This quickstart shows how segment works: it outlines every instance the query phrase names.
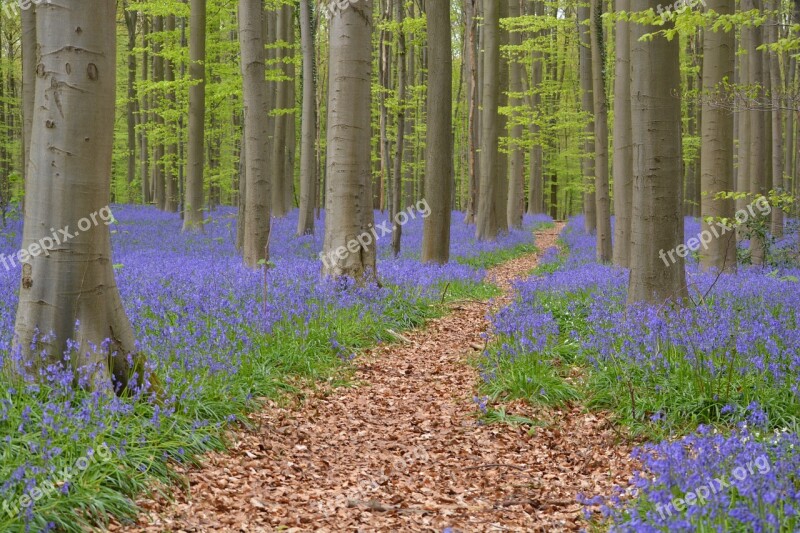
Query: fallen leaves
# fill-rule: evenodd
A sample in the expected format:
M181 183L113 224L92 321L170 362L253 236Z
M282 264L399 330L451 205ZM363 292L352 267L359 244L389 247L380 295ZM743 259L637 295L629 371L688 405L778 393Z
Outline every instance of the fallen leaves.
M627 446L619 446L604 414L586 413L580 406L543 412L518 401L506 406L507 412L539 420L550 420L550 424L530 434L522 427L478 425L473 401L478 375L466 360L486 347L481 335L488 328L485 303L464 301L448 316L430 322L424 329L393 334L401 343L374 348L356 360L356 388L311 392L303 405L271 406L251 416L255 430L232 435L233 446L226 454L210 453L204 466L188 470L189 494L178 493L174 502L142 500L144 512L133 526L111 525L113 531L322 531L440 531L449 526L455 531L575 531L584 525L576 493L608 493L613 485L625 483L634 469ZM487 274L507 293L493 302L494 307L509 302L512 281L535 267L537 257L529 256L508 262ZM558 230L540 235L540 249L554 245Z

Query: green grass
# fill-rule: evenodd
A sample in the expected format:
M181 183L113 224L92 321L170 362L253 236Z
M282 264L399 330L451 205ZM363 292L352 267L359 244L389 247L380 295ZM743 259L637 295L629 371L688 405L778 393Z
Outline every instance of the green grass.
M524 243L511 248L485 252L473 257L459 257L453 258L456 262L476 268L483 269L488 269L494 267L511 260L530 254L538 253L538 248L532 243Z
M46 464L56 464L56 472L41 472L35 476L40 485L46 479L71 482L68 495L55 490L37 501L29 531L43 531L50 521L61 531L78 532L107 523L109 515L124 520L138 513L132 499L158 486L169 489L182 480L175 474L174 463L196 464L207 451L225 449L225 432L237 421L247 425L246 414L262 408L264 398L286 401L303 396L304 391L320 382L336 385L350 385L352 374L350 355L382 341L394 340L387 330L403 331L423 325L427 320L445 314L452 302L464 299L484 300L498 294L497 287L483 283L459 282L440 287L439 293L430 298L410 299L408 290L393 292L387 314L379 316L359 306L350 309L326 308L307 324L284 318L268 335L258 331L231 331L229 335L249 338L252 344L237 373L185 370L177 356L165 361L173 366L174 383L165 383L165 387L179 399L173 403L127 402L127 412L113 412L106 408L117 399L80 390L64 401L85 406L89 417L106 429L93 436L84 434L81 421L57 419L61 427L50 435L51 444L62 449L61 454ZM41 408L58 395L43 384L38 391L16 390L8 380L0 380L0 426L0 433L9 437L0 447L0 479L11 479L18 468L44 467L46 463L31 450L35 436L16 429L27 419L37 423L53 413L44 413ZM62 471L105 442L112 449L112 460L91 460L86 470ZM21 532L27 529L17 517L0 508L0 532ZM17 506L22 493L1 495L11 508ZM157 430L150 421L165 410L174 411L170 416L163 416ZM175 317L159 316L159 327L168 327ZM334 349L330 339L335 336L342 348ZM119 455L114 450L123 444L126 453Z

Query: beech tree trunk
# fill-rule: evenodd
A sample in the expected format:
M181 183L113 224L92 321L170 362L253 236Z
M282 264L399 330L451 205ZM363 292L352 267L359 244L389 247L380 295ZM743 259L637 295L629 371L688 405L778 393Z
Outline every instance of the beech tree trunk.
M140 128L140 162L142 201L145 205L152 203L150 175L150 166L148 134L145 128ZM143 81L147 81L149 77L149 65L147 48L149 37L149 17L145 14L142 19L142 67L141 72ZM148 94L143 94L140 102L139 121L140 125L144 125L150 120L149 109L149 103L151 96Z
M480 179L476 228L476 238L480 240L495 240L498 231L497 216L494 199L497 187L496 167L499 156L498 143L499 138L498 119L499 89L497 81L500 75L500 50L499 21L500 15L499 2L495 0L484 0L483 5L483 77L481 130Z
M505 153L499 153L493 177L496 181L494 198L497 228L498 233L507 233L509 227L507 213L507 202L509 187L509 156ZM499 77L494 81L498 86L498 107L507 108L509 101L508 93L509 89L510 70L508 61L501 55L499 66ZM498 111L498 136L508 137L508 119L507 115ZM509 32L500 26L498 35L501 49L505 48L509 43ZM499 0L499 16L501 20L509 17L509 3L503 0Z
M592 64L593 92L593 105L595 114L594 127L595 176L596 226L596 251L598 263L609 263L612 258L612 239L610 217L609 179L608 160L608 128L604 62L605 58L602 19L602 0L592 0L591 7L591 24L590 29Z
M333 15L330 21L329 44L329 78L327 132L326 220L323 259L323 275L337 277L348 276L361 281L376 274L376 247L374 241L367 243L366 235L373 235L374 213L372 209L371 174L371 132L372 0L360 0Z
M788 190L788 180L784 182L784 168L783 153L784 147L782 133L783 120L782 122L781 95L783 84L781 77L780 59L777 51L768 50L764 52L768 58L771 93L771 132L769 132L772 142L771 148L772 166L772 190ZM778 28L779 19L775 12L780 8L780 3L775 0L768 0L766 8L772 12L765 27L767 44L777 43L779 36ZM784 216L781 209L774 207L771 212L771 231L774 237L783 237Z
M397 65L397 99L398 103L396 145L393 174L392 206L390 210L393 222L392 245L394 256L400 255L401 247L402 226L395 220L396 215L402 210L403 192L403 167L405 143L406 113L406 88L407 82L406 65L407 55L404 26L403 28L405 9L403 0L396 0L395 5L396 11L397 35L396 39L397 45L397 55L396 59Z
M706 28L704 39L702 80L703 116L701 127L701 188L705 195L701 202L702 231L713 236L721 231L713 221L709 224L706 219L734 218L734 200L716 198L717 193L734 190L733 177L733 114L728 110L708 104L708 100L720 97L727 97L724 81L730 82L734 77L735 43L734 32L716 31ZM712 240L700 248L700 268L729 272L735 272L737 265L735 232L731 231ZM708 9L722 15L732 15L735 10L734 0L709 0Z
M528 214L535 214L544 213L543 148L539 137L540 128L536 120L531 120L530 131L533 141L529 155L530 162ZM543 81L543 66L544 56L542 52L535 49L532 53L531 98L531 107L535 114L541 104L540 87ZM544 2L540 0L532 0L528 2L529 8L529 13L540 17L544 15ZM538 37L542 32L537 32Z
M206 47L206 0L190 0L189 77L192 84L189 89L189 106L187 152L187 168L184 203L184 231L203 231L203 210L205 119L205 69Z
M238 20L241 55L241 68L243 80L244 120L244 134L242 146L242 155L245 161L244 170L245 177L243 254L245 264L252 268L256 268L260 261L268 259L268 247L270 231L270 182L268 172L267 149L268 125L265 119L267 112L267 84L265 76L264 27L263 21L264 13L261 0L239 0Z
M153 200L156 207L161 210L164 210L166 205L166 193L164 177L164 162L165 150L163 140L163 134L160 139L156 140L153 155ZM162 46L160 39L164 29L163 16L155 16L153 23L153 31L158 37L153 44L153 74L152 78L154 83L159 83L164 81L164 61L162 53ZM163 130L164 120L162 115L158 113L154 113L154 122L159 129ZM163 93L159 92L155 92L154 99L158 97L163 97ZM155 100L153 103L155 108Z
M311 17L311 0L300 0L299 10L302 54L303 58L302 68L303 76L300 170L300 204L297 233L299 235L314 234L314 210L317 193L316 151L315 140L317 124L317 113L315 96L316 90L314 75L315 55L313 32Z
M424 221L424 231L422 247L422 261L444 264L449 261L451 211L451 200L453 184L452 91L452 66L450 6L448 2L428 2L427 8L428 66L429 73L427 103L427 144L428 154L426 160L425 199L430 207L430 214Z
M136 353L133 331L124 310L115 282L108 224L113 217L109 208L116 83L116 5L103 0L65 0L56 4L40 4L36 9L39 73L36 79L26 207L22 246L32 252L22 265L13 352L19 350L24 361L33 366L24 370L38 377L38 369L63 361L65 352L72 354L68 363L86 373L86 378L77 380L79 386L98 389L112 384L118 392L126 386L134 368L143 373L142 360ZM59 244L53 244L53 232L50 228L65 229L71 238L58 231ZM70 338L77 344L77 348L68 350ZM46 253L41 253L48 240L50 245Z
M615 220L613 248L614 265L626 268L630 266L631 221L633 180L632 140L631 119L631 104L630 93L631 81L630 42L629 37L630 23L619 19L616 23L615 58L614 115L613 137L614 205ZM616 0L616 12L626 12L630 10L630 0Z
M287 215L289 208L286 202L287 193L286 189L287 185L285 177L286 171L286 135L288 124L287 115L282 111L289 107L289 82L285 80L277 81L276 103L275 107L279 114L274 118L274 131L273 138L270 176L272 177L271 189L272 201L272 215L278 217L283 217ZM277 15L277 26L276 35L278 43L286 43L288 39L289 23L288 12L288 6L282 6ZM277 51L278 67L283 77L288 76L285 60L287 56L286 50L283 46Z
M479 143L479 93L478 66L479 60L477 32L477 10L480 0L464 0L464 4L466 23L466 55L468 67L467 71L468 99L468 195L465 213L465 223L471 224L475 223L475 214L477 210L478 177L479 173L479 157L478 153Z
M136 123L136 95L135 86L137 62L135 53L136 43L136 28L138 16L136 11L128 9L128 2L125 1L123 8L125 23L128 35L127 51L127 95L126 110L127 132L127 181L129 185L135 180L136 174L136 147L137 143L135 127Z
M675 262L671 263L668 254L682 245L684 236L684 220L682 212L681 99L675 95L680 95L679 39L668 40L662 35L656 35L652 40L640 41L642 35L674 27L674 22L667 22L663 27L631 23L630 41L632 73L631 94L636 96L632 101L633 172L634 179L632 225L631 269L628 296L628 303L644 302L659 305L669 301L681 303L688 297L684 257L674 252ZM632 11L655 10L659 0L632 0Z
M508 228L521 228L523 215L525 210L524 179L525 159L522 147L523 125L519 117L523 104L523 68L520 62L512 56L510 70L509 89L512 94L517 95L510 99L513 121L511 131L509 151L510 169L506 211ZM509 0L509 17L515 18L521 15L520 0ZM522 45L522 32L510 32L509 43L512 47Z
M174 121L168 121L166 130L169 138L166 148L166 157L164 163L165 201L165 211L177 213L180 201L178 187L177 167L179 163L178 158L178 130ZM165 59L164 66L165 82L172 84L175 80L175 66L173 61ZM175 15L169 14L165 22L165 29L168 33L175 31L176 27ZM175 107L175 91L168 88L166 98L171 108Z
M586 127L586 139L584 145L584 157L582 164L585 191L583 197L584 203L583 210L585 218L584 223L585 231L590 234L594 234L597 228L596 200L594 191L595 169L594 143L592 139L594 135L594 111L590 26L591 22L589 5L578 5L579 43L580 80L582 92L582 110L590 117Z

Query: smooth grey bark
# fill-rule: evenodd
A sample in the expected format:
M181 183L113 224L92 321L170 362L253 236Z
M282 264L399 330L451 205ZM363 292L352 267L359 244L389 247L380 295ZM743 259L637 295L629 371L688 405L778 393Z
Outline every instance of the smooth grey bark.
M629 35L630 23L624 20L616 20L615 58L614 107L613 142L613 181L615 221L613 247L613 261L615 265L627 268L630 263L631 220L633 181L633 173L630 86L631 82L630 43ZM616 12L626 12L630 10L630 0L616 0Z
M282 112L289 106L289 82L285 79L277 81L276 100L275 106L279 114L274 118L274 130L270 166L272 205L272 216L283 217L288 214L289 208L286 201L287 191L287 185L285 177L286 171L286 136L288 125L288 115ZM289 6L283 5L278 12L276 35L277 41L282 44L288 42L288 33L290 29L289 18ZM287 54L285 47L281 46L277 52L278 68L281 72L281 77L286 78L288 74L285 61Z
M509 158L507 154L500 153L497 160L494 175L496 182L494 197L497 229L498 233L508 233L507 201L509 186ZM508 96L510 72L509 63L501 55L499 67L499 76L496 82L498 86L498 106L505 109L510 101ZM498 113L498 133L503 137L508 137L508 116L504 113ZM502 26L499 30L499 37L501 50L509 45L509 32ZM501 20L509 17L509 6L508 2L500 0L499 15Z
M396 75L398 107L396 121L397 130L396 135L396 147L394 161L392 188L392 204L390 212L393 220L392 247L395 256L399 255L401 248L402 227L395 219L396 215L402 210L402 202L403 162L405 158L405 146L406 110L406 92L407 78L406 67L407 53L405 37L404 20L405 9L403 0L396 0L394 7L396 8L395 16L398 29L396 38L397 48L397 55L396 59L397 71Z
M780 59L777 51L771 50L765 50L768 60L771 91L771 132L772 148L771 152L772 162L772 190L788 189L788 180L784 181L784 148L782 132L783 125L781 103L781 94L783 83L781 76ZM773 44L778 42L779 34L778 29L779 19L776 13L781 4L775 0L767 0L767 7L771 13L765 27L767 44ZM779 237L783 235L784 218L782 209L774 207L771 213L771 231L774 237Z
M205 119L205 70L206 48L206 0L190 0L189 76L190 82L187 151L187 167L184 204L184 218L183 231L203 231L203 210Z
M359 236L372 235L374 224L374 213L372 209L371 145L372 13L372 0L361 0L332 15L329 34L329 78L327 132L326 218L323 257L323 275L335 277L348 276L360 281L376 275L376 247L374 242L367 244L356 240Z
M169 140L166 146L166 156L164 164L165 202L164 209L169 212L177 213L180 201L179 195L177 169L178 163L178 130L174 121L170 121L166 123ZM165 58L164 63L164 80L169 88L174 85L175 77L175 66L173 61ZM174 33L176 26L176 20L175 15L171 14L166 17L165 24L165 32ZM166 98L171 109L175 107L176 99L174 90L168 88Z
M425 199L430 207L430 214L424 221L424 230L422 248L422 261L444 264L449 261L451 215L451 200L453 185L452 90L452 52L450 6L448 2L428 2L427 7L428 68L427 123L427 142L428 154L426 160Z
M596 226L596 252L598 263L609 263L612 259L612 240L610 216L609 178L608 127L604 64L605 58L602 19L602 0L592 0L590 9L591 19L590 34L592 62L592 82L593 106L595 114L594 125L595 180Z
M166 205L166 195L164 177L164 161L165 149L163 140L159 139L155 141L153 157L153 195L153 200L156 207L161 210L164 210ZM164 81L164 59L162 53L162 47L161 40L164 28L164 20L162 16L155 16L153 22L153 33L157 35L157 39L153 42L153 59L152 63L153 69L152 79L154 83L160 83ZM159 128L163 129L164 121L163 116L159 113L154 113L154 122ZM162 96L161 93L156 93L157 96Z
M140 127L139 135L140 151L139 159L141 178L142 203L146 205L152 202L150 175L149 144L147 131L145 127ZM142 81L147 81L149 77L149 55L147 50L149 37L149 17L145 13L142 17L142 62L141 75ZM140 126L145 126L150 119L149 108L150 94L143 94L139 106L139 114L138 121Z
M688 296L684 258L676 253L674 265L661 258L682 244L684 236L684 219L682 215L681 99L675 96L680 94L679 39L668 40L662 35L656 35L652 40L640 41L642 35L674 27L674 22L667 22L663 27L631 23L630 39L632 75L631 94L635 96L632 101L633 174L634 178L632 221L631 271L628 292L628 304L643 302L659 305L669 302L682 303ZM632 0L632 11L655 10L659 0Z
M481 134L480 175L476 229L476 238L480 240L495 240L498 231L497 216L494 199L497 187L496 167L499 157L498 142L499 138L498 119L499 89L497 81L500 75L500 46L499 25L500 11L498 0L483 0L483 63Z
M126 51L127 55L127 95L126 110L127 132L127 183L130 184L135 180L136 174L136 151L137 143L135 125L136 127L136 94L135 87L137 64L135 52L136 44L136 29L138 17L138 12L129 9L128 2L123 2L123 12L128 35L128 39Z
M36 81L26 208L23 235L23 247L31 251L53 236L53 228L68 228L72 238L53 245L50 251L23 259L13 352L20 351L23 360L32 365L27 371L38 378L38 369L57 363L65 363L86 373L86 380L76 380L79 386L97 389L113 384L118 393L126 386L134 368L143 374L143 362L136 352L133 331L124 310L114 277L109 228L103 221L110 220L109 200L115 109L116 69L116 5L103 0L65 0L56 4L41 4L36 9L39 71ZM76 354L67 348L70 338L77 344ZM64 357L65 351L73 356L68 361Z
M705 195L701 203L702 231L714 236L719 230L714 221L721 218L734 219L734 202L730 199L717 199L717 193L733 191L733 162L734 132L733 115L730 110L708 104L710 100L727 97L726 83L732 82L734 74L735 50L735 32L715 31L706 27L704 39L702 80L703 116L701 127L701 187ZM711 240L707 245L700 248L700 264L702 269L732 272L736 271L736 233L732 231ZM732 15L735 10L734 0L709 0L708 9L722 15ZM711 218L712 223L705 222Z
M295 204L295 192L294 174L297 145L296 119L297 97L295 83L297 74L294 60L295 39L294 16L294 5L284 5L287 12L287 40L288 48L285 54L287 61L288 92L287 103L288 114L285 115L286 124L285 143L285 185L284 189L285 195L284 202L288 212Z
M755 196L766 194L767 175L766 160L768 156L766 149L766 110L755 108L746 112L749 117L749 126L748 153L749 159L748 174L749 192ZM764 54L758 49L763 43L763 33L761 27L742 28L743 46L747 52L748 72L748 84L754 88L757 99L763 101L764 91ZM758 234L751 234L750 239L751 262L755 265L763 265L765 257L765 242ZM742 10L760 9L760 0L742 0ZM747 33L747 39L743 38Z
M583 196L584 228L587 233L594 234L597 228L596 200L594 190L595 175L594 144L593 138L595 129L594 124L594 108L590 29L590 8L588 4L578 6L579 56L582 111L590 117L585 128L586 138L584 145L584 157L582 164L585 191Z
M252 268L257 267L260 261L267 261L269 254L268 248L270 232L270 192L269 167L267 159L267 150L268 124L265 118L268 112L267 91L267 84L265 76L264 27L262 18L264 15L261 0L239 0L238 20L241 57L241 68L243 80L244 120L244 133L242 145L242 155L245 161L244 169L245 181L243 254L245 264Z
M37 52L37 34L36 5L32 5L27 9L21 11L21 44L22 66L22 109L23 127L22 152L23 162L22 166L23 178L27 182L28 168L30 157L30 149L34 110L34 101L36 78Z
M477 204L479 165L478 153L479 143L479 114L478 65L477 12L480 0L464 0L464 4L466 23L466 49L468 97L468 193L464 222L470 224L475 223L475 214L477 210Z
M544 213L543 151L542 144L539 138L540 128L536 120L531 120L530 131L533 142L529 154L530 165L529 174L529 189L528 214L535 214ZM544 54L537 48L532 52L531 95L531 110L536 113L541 103L540 87L543 81L543 68ZM544 16L544 2L540 0L529 0L529 13L538 16ZM543 34L541 30L534 35L538 38Z
M525 159L522 146L523 124L519 117L523 104L523 68L520 62L512 56L510 68L509 87L510 93L515 95L510 101L512 116L512 121L509 150L509 181L506 210L508 228L521 228L525 205L524 183ZM521 15L520 0L508 0L508 15L512 18L517 18ZM513 47L519 47L522 43L522 32L509 32L509 44Z
M297 232L298 235L314 234L314 209L317 192L316 151L315 140L317 124L317 112L315 96L316 90L314 75L315 55L313 32L311 18L311 0L300 0L299 10L302 54L303 91L302 98L300 173L300 205Z
M392 10L391 0L384 0L382 20L384 24L381 34L380 40L379 77L381 90L380 97L380 177L378 208L382 211L388 207L391 212L392 206L391 199L392 183L391 179L392 173L392 164L390 152L390 143L388 135L389 123L389 116L387 104L387 97L390 91L391 65L391 52L390 33L386 27L387 23L391 21L393 11Z

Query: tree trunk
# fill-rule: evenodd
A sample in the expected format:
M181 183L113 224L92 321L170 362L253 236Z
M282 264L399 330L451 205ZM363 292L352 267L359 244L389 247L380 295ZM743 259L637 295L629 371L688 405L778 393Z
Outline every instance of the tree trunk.
M163 140L164 118L160 113L154 112L154 121L161 131L155 143L153 158L153 198L155 206L160 210L164 210L166 205L166 196L164 177L164 160L165 152ZM161 40L163 36L164 25L162 16L155 16L153 23L153 33L156 34L156 39L153 45L153 82L157 84L164 81L164 63ZM157 104L156 97L163 97L162 91L157 91L152 102L154 108L157 108Z
M613 250L614 265L626 268L630 266L631 221L633 178L631 115L631 102L630 95L631 79L630 46L630 23L619 19L616 24L614 106L613 144L614 148L613 158L614 184L614 206L615 220ZM628 12L630 8L630 0L616 0L616 12Z
M178 152L177 129L174 121L169 121L166 125L167 140L166 147L166 158L164 162L165 204L165 211L177 213L179 204L177 168L178 164ZM175 92L174 88L175 74L175 66L173 61L166 58L164 63L165 79L167 86L167 99L170 109L175 108ZM174 33L176 26L175 16L171 14L166 17L165 29L169 33Z
M190 0L189 76L191 84L189 90L189 106L187 152L187 169L184 204L184 231L203 231L203 190L205 126L205 68L206 46L206 0Z
M594 143L592 139L594 132L594 109L590 27L590 8L588 4L578 6L580 79L582 98L582 110L588 117L586 128L586 138L584 144L584 158L582 162L582 166L584 181L584 205L583 210L585 218L584 223L585 231L590 234L594 234L597 228L596 200L594 191L595 174Z
M499 156L498 143L499 138L498 117L499 92L497 83L500 73L500 48L499 25L500 11L498 0L483 0L483 37L484 43L482 104L481 131L480 178L476 232L476 238L480 240L493 240L497 237L498 225L494 199L497 187L496 167Z
M376 274L376 248L373 237L374 225L371 188L371 134L372 0L362 0L333 15L330 21L329 48L329 77L327 135L327 186L326 201L327 214L323 258L323 275L336 277L347 276L360 280Z
M450 6L448 2L428 2L427 6L428 68L429 74L427 104L427 144L428 154L426 162L425 199L430 207L430 215L424 220L424 233L422 247L422 261L444 264L449 261L451 213L451 199L453 184L452 91L452 52Z
M108 225L113 217L109 207L111 167L115 110L116 4L98 0L66 0L57 4L40 4L36 11L40 74L37 78L31 144L31 158L22 246L33 253L22 261L22 273L12 352L20 351L22 360L34 367L25 370L38 377L37 370L64 360L65 352L72 356L67 363L80 368L86 377L77 380L79 386L99 389L113 383L118 392L127 385L135 366L141 378L143 363L135 353L134 335L115 283ZM57 246L51 228L64 228L71 238L59 231ZM77 348L69 348L68 339L74 339Z
M36 5L32 5L27 9L21 11L21 42L22 64L22 99L23 133L22 145L23 163L22 168L23 178L27 183L28 167L30 160L31 135L33 123L35 86L36 82L37 48L37 34Z
M765 194L767 181L765 161L768 156L766 152L766 111L759 108L748 110L749 120L749 192L755 196ZM765 58L764 54L758 49L763 43L761 27L742 28L743 35L749 31L746 48L749 74L749 84L753 87L757 86L762 87L756 91L756 96L759 101L763 101L764 72L763 65ZM765 257L765 241L758 235L754 233L750 237L751 262L755 265L763 265ZM742 10L760 9L760 0L743 0ZM743 37L743 46L745 41Z
M781 78L780 63L778 52L771 50L764 51L768 58L772 108L771 112L772 168L772 190L786 190L788 183L784 183L783 145L782 130L783 123L781 113L781 92L783 85ZM769 0L766 8L772 12L765 27L767 34L766 40L770 44L777 43L779 38L778 31L779 18L775 13L780 7L780 3L775 0ZM771 210L771 231L774 237L781 237L783 233L784 218L782 210L776 207Z
M504 153L499 153L495 168L493 177L496 181L494 196L497 229L498 233L508 233L507 201L509 185L508 181L509 169L509 156ZM510 71L508 62L501 54L499 65L499 77L494 81L498 86L498 108L507 108L509 101L508 95ZM503 113L498 113L498 136L508 138L508 116ZM501 50L509 45L509 32L500 26L499 33L499 39ZM507 1L500 0L499 11L500 20L508 18L509 12L509 5Z
M127 96L126 109L127 131L127 182L129 185L135 180L136 174L136 147L137 143L135 127L136 123L136 93L135 89L136 73L136 57L135 53L136 41L137 12L128 9L128 1L123 3L123 10L126 28L128 33L127 54Z
M285 143L288 123L287 116L283 111L289 106L289 81L282 80L277 82L276 110L279 114L274 118L274 128L270 176L272 177L271 189L272 201L272 216L283 217L287 215L289 210L286 200L286 148ZM277 16L277 24L276 37L278 42L282 44L288 42L289 20L289 6L284 5L280 9ZM286 63L287 53L286 47L282 46L277 50L278 67L284 79L287 75Z
M147 127L145 127L150 119L149 112L149 107L150 95L146 93L142 95L139 114L140 134L140 159L142 199L142 203L146 205L152 202L151 188L149 166L150 166ZM143 15L142 20L142 81L147 81L149 77L148 45L149 33L149 20L148 15Z
M612 258L612 239L610 217L609 181L608 158L608 132L607 109L605 82L605 60L602 18L602 0L592 0L591 7L591 24L590 29L593 87L593 105L595 113L594 125L595 129L594 141L595 163L595 184L597 247L596 253L598 262L607 264Z
M506 211L508 228L522 228L522 219L525 209L524 181L525 159L522 147L523 125L520 116L523 104L522 94L523 90L523 66L512 53L512 60L510 68L510 92L515 95L510 101L513 120L511 128L511 135L509 148L510 172ZM517 18L521 15L520 0L507 0L509 4L509 17ZM512 47L518 47L522 45L522 34L518 32L510 32L509 43Z
M716 31L706 28L704 37L702 83L703 105L701 131L701 187L707 196L701 202L702 235L714 237L700 248L700 268L731 272L736 271L736 240L734 231L716 237L720 230L714 222L706 223L706 219L734 218L734 200L715 198L719 192L733 191L733 114L726 109L708 104L707 99L728 96L723 82L734 79L735 43L734 32ZM732 15L735 10L734 0L709 0L708 9L722 15Z
M270 231L270 193L269 166L266 158L268 132L265 117L267 113L267 84L265 76L264 29L263 21L264 13L261 0L239 0L239 38L241 53L241 68L243 79L244 121L244 133L242 151L245 162L244 254L244 263L253 269L262 261L267 260Z
M468 66L468 150L468 194L465 217L465 222L469 224L475 223L475 215L477 208L478 178L479 168L478 150L479 146L479 132L478 69L477 16L477 8L480 0L465 0L466 34L466 55Z
M540 138L540 128L535 119L531 121L530 130L533 143L529 152L530 166L530 176L529 191L528 214L535 214L544 213L543 153L542 142ZM544 54L539 50L535 49L532 53L531 100L532 113L537 113L541 104L540 88L543 81L543 68ZM544 16L544 2L540 0L528 1L530 13L540 17ZM541 36L543 32L539 31L536 36Z
M380 43L379 74L381 90L380 97L380 175L381 181L379 191L379 204L378 208L382 211L388 207L391 213L392 204L391 199L392 182L391 178L392 174L390 148L390 142L388 137L389 117L386 101L390 90L391 49L390 32L384 27L381 32ZM384 26L390 22L392 17L392 9L391 0L383 0L383 18Z
M659 305L667 301L681 302L688 297L684 260L685 254L675 253L674 265L667 263L667 254L682 245L684 234L684 219L682 215L681 101L676 95L680 94L679 39L668 40L662 35L657 35L652 40L640 41L642 35L674 27L674 22L668 22L663 26L644 25L631 23L630 41L632 74L631 94L636 96L632 101L633 172L634 179L632 221L631 271L628 293L628 303L643 302ZM632 0L632 12L657 8L658 0Z
M407 80L406 67L407 53L405 40L404 21L405 8L403 0L396 0L395 5L396 10L397 36L397 55L396 59L397 67L397 103L398 107L397 118L396 151L394 161L391 217L393 221L392 248L395 256L399 255L401 248L402 226L396 221L396 216L402 210L403 190L402 192L404 151L405 146L406 108L406 88Z
M315 55L313 33L311 17L311 0L300 0L300 25L303 62L303 81L301 139L300 183L301 189L297 235L314 234L314 212L317 184L315 139L317 123L315 95L316 90L314 77Z

